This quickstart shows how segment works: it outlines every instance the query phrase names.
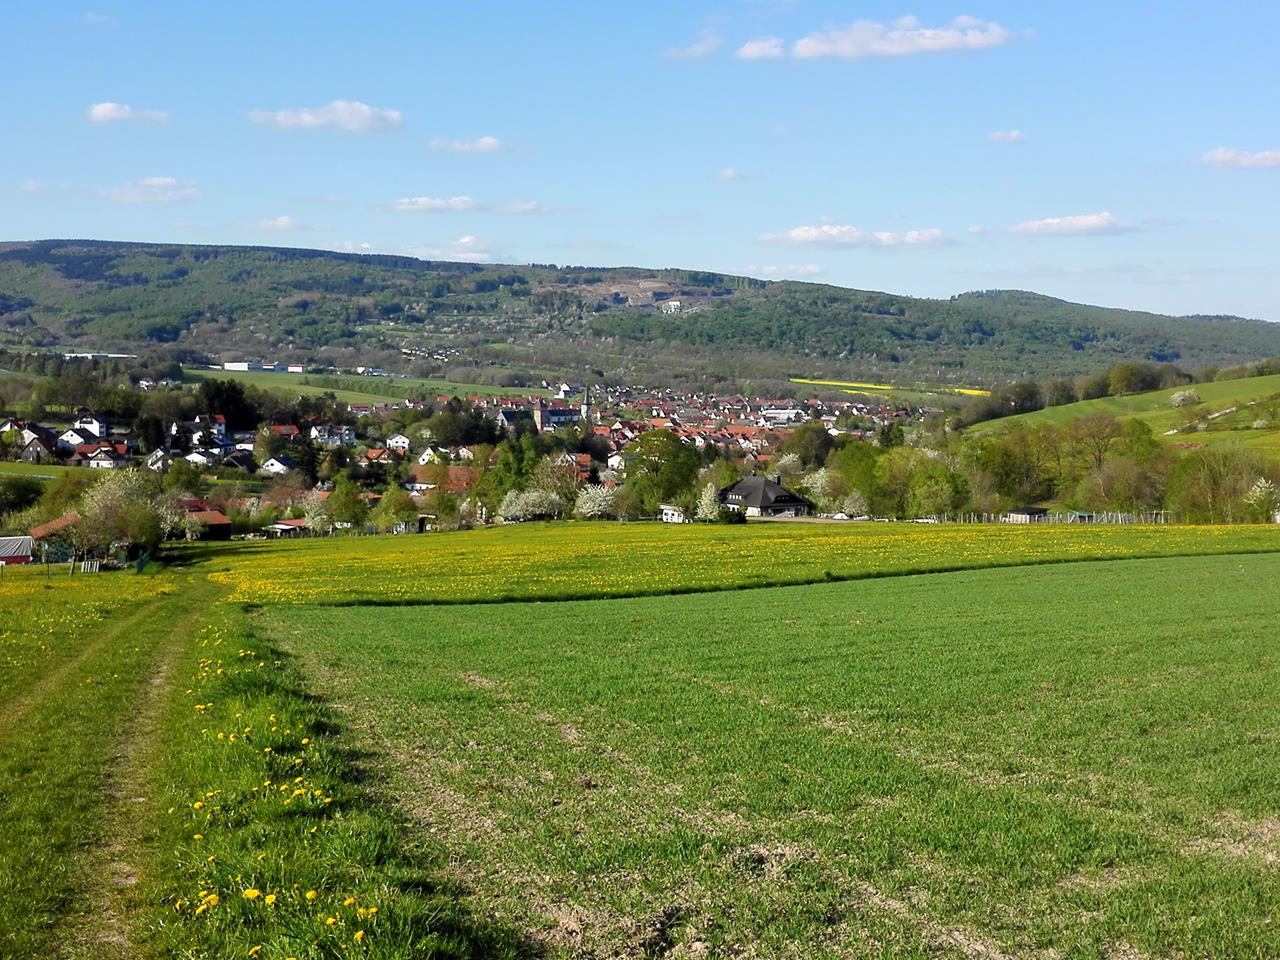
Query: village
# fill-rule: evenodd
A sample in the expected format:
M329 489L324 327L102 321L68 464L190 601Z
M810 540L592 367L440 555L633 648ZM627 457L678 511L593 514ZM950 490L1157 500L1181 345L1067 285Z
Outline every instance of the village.
M62 422L49 417L36 422L12 415L0 419L0 447L9 459L50 468L50 479L67 467L99 472L134 469L157 478L183 514L169 534L208 540L306 536L343 531L421 532L470 524L571 515L580 491L589 489L575 515L586 517L631 517L681 523L719 513L796 518L818 513L816 500L782 485L783 474L794 475L809 464L786 452L789 439L801 428L824 437L823 452L835 442L868 442L881 432L928 412L892 403L684 393L635 387L545 383L545 394L418 398L392 402L304 403L300 397L289 422L229 423L231 407L243 407L244 390L227 380L228 410L215 400L187 419L172 419L148 437L93 410L79 409ZM80 517L70 510L29 528L31 557L61 560L76 552L66 535ZM656 477L682 455L685 462L678 484L669 477L629 504L620 491L639 472ZM708 477L717 489L714 507L710 504L696 477ZM192 393L181 386L147 384L139 389ZM511 449L528 461L511 470ZM651 463L659 438L671 445Z

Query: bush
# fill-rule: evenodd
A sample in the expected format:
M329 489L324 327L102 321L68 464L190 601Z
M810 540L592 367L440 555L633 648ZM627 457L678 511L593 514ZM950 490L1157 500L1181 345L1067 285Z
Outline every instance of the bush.
M1193 390L1182 390L1173 394L1170 400L1171 405L1176 408L1194 405L1200 403L1200 398L1197 392Z

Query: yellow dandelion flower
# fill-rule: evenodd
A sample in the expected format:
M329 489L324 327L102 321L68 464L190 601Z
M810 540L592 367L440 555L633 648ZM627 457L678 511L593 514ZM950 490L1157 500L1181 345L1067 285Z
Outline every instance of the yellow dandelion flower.
M363 941L365 935L364 930L357 930L353 936L353 940L358 943Z
M343 902L343 906L350 906L356 903L356 898L352 897L347 897Z
M306 892L305 897L307 901L315 901L318 897L318 893L315 889L311 889Z
M258 898L261 894L260 890L256 888L247 888L242 893L242 897L247 900L251 901Z
M277 899L278 899L276 894L267 894L264 898L265 904L269 906L274 905Z

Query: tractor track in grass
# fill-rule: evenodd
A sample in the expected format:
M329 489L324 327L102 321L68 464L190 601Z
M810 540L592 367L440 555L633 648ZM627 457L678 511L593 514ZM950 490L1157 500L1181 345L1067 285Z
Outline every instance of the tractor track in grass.
M0 743L6 741L27 715L44 704L48 699L61 693L69 676L94 659L121 636L126 635L149 615L150 607L145 606L138 609L112 628L106 628L77 654L28 687L25 693L0 709Z
M88 891L81 910L70 914L62 921L62 940L58 956L99 960L129 960L139 955L137 939L127 918L132 911L130 898L138 880L138 853L145 844L147 815L156 813L150 806L148 771L156 753L164 746L155 740L160 718L172 692L173 672L203 612L202 606L194 603L183 616L169 623L153 641L149 667L139 679L139 694L129 715L118 720L120 731L105 777L101 829L93 842L85 848L80 862L81 889Z

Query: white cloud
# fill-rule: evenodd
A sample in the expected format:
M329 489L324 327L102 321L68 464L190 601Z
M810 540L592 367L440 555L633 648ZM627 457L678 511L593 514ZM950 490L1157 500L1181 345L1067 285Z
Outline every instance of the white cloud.
M792 56L803 59L834 57L849 59L889 56L899 56L960 50L976 50L1004 45L1014 38L1013 32L996 23L961 15L944 27L923 27L915 17L904 17L887 24L866 20L856 21L847 27L813 33L793 43Z
M1058 236L1112 234L1127 232L1137 229L1131 224L1119 218L1107 211L1097 213L1062 217L1054 217L1020 223L1011 228L1015 234L1035 236Z
M515 214L542 214L551 212L551 208L536 200L520 200L503 204L498 208L500 212Z
M120 185L107 191L107 197L114 202L131 204L150 203L171 203L191 201L200 198L200 189L192 184L180 181L171 177L150 177Z
M722 42L719 36L710 30L705 30L700 33L699 38L687 46L670 48L665 51L666 57L674 59L696 59L711 55L721 47Z
M404 212L438 212L461 211L476 209L477 204L470 196L456 196L448 198L441 198L420 196L418 197L400 198L391 204L392 209Z
M308 230L309 226L290 216L284 215L278 217L265 219L258 222L259 229L267 231L277 231L282 232Z
M485 135L473 140L461 140L433 139L430 144L433 150L458 153L493 153L504 149L506 145L499 138Z
M875 232L866 232L853 225L826 224L796 227L782 233L767 233L760 236L761 242L770 243L839 247L912 247L937 245L944 241L944 234L940 229L934 228L912 230L901 233L883 231Z
M444 246L417 246L406 248L405 252L411 256L427 260L446 260L462 262L479 263L491 262L493 256L474 235L465 235Z
M163 111L151 109L137 109L131 106L110 101L93 104L86 113L87 119L94 123L125 122L138 121L154 123L163 123L169 119L169 114Z
M41 181L33 179L28 179L23 181L19 184L19 188L24 192L32 193L40 191L44 186Z
M1201 159L1202 162L1213 166L1241 168L1271 168L1280 167L1280 150L1257 152L1250 152L1234 149L1219 147L1204 154Z
M1025 142L1025 134L1020 130L1015 129L1013 130L995 131L988 135L988 139L993 142L999 143L1018 144Z
M294 128L310 129L331 127L353 132L365 132L387 130L398 128L402 120L401 112L394 109L373 107L358 101L335 100L324 106L315 108L286 109L277 111L256 110L250 111L249 116L253 122L285 129Z
M785 56L784 43L782 39L777 37L764 37L751 40L740 46L734 55L739 59L750 60L777 59Z
M818 276L825 272L822 268L816 265L801 265L783 266L779 265L751 266L746 268L747 274L770 278L793 278Z
M372 245L366 242L343 241L333 245L332 249L339 252L356 253L367 253L373 250Z
M746 174L739 169L730 166L721 169L716 173L716 177L721 180L731 181L736 180L741 180L746 178Z

